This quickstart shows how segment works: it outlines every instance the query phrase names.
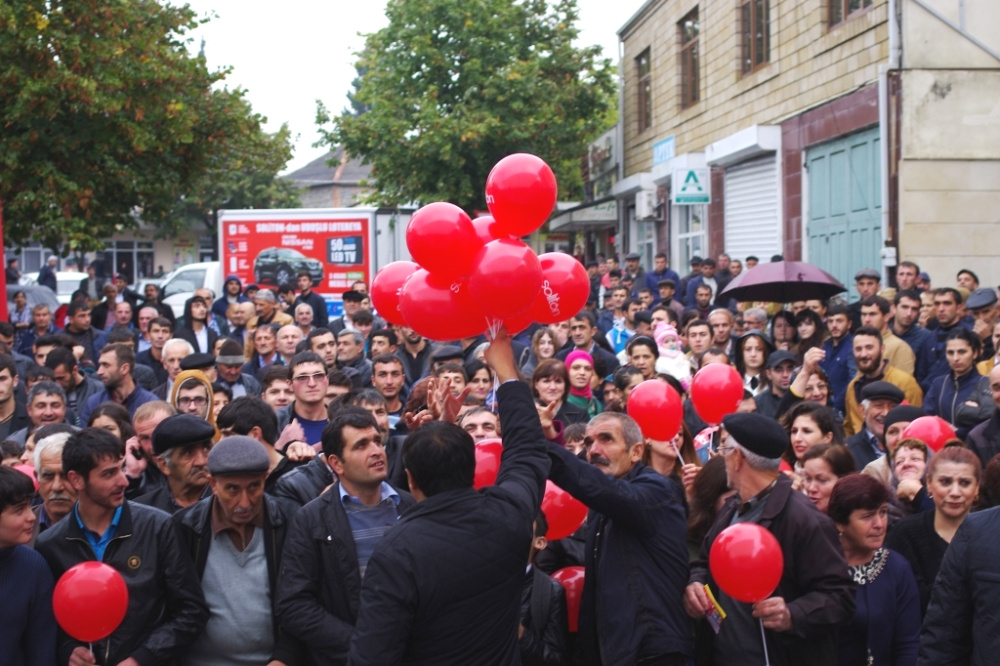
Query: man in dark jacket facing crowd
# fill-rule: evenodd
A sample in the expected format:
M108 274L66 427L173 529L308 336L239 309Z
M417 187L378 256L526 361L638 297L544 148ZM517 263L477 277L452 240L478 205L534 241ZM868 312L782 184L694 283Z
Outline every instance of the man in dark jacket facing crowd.
M289 521L299 506L263 494L271 460L263 444L251 437L238 435L224 438L212 448L207 461L213 495L173 515L183 547L195 564L210 612L204 631L188 650L185 661L188 666L223 663L296 663L296 643L286 632L279 632L273 609L282 548Z
M594 417L587 425L585 440L588 445L589 464L561 446L550 444L548 450L552 466L550 479L592 509L587 531L586 574L580 612L577 661L583 663L626 664L650 663L668 666L686 664L693 651L690 623L678 601L682 595L689 575L686 529L687 514L681 487L641 462L645 445L643 434L634 420L625 414L607 412Z
M303 507L293 519L285 548L278 587L277 610L283 628L306 644L311 663L319 665L345 664L360 600L362 579L371 553L386 531L394 525L402 512L415 503L409 492L395 489L386 482L388 467L383 440L375 419L361 407L345 407L324 430L322 440L325 457L339 479L331 489Z
M766 663L760 626L766 629L767 651L773 666L832 666L837 664L837 628L850 621L855 611L854 588L833 521L815 508L802 493L793 491L790 479L779 471L782 453L789 447L788 434L775 420L756 413L725 415L723 424L728 436L718 452L724 457L728 484L736 493L724 504L702 545L699 557L692 563L690 581L684 596L684 607L692 618L698 619L697 663L728 664ZM712 543L726 527L740 522L752 522L769 530L778 540L784 556L784 569L776 590L768 598L751 605L739 602L726 595L710 576L708 558ZM707 583L726 614L718 635L713 635L705 616L712 606L704 590Z
M538 510L549 465L541 425L528 387L519 381L509 336L502 330L485 354L502 385L497 392L505 444L495 485L476 491L473 487L475 463L474 443L470 435L457 426L434 421L408 435L402 454L411 491L418 502L380 542L370 560L362 586L360 610L348 661L355 666L371 664L506 665L519 663L518 634L522 585L532 534L532 522Z
M128 609L124 619L110 637L87 646L59 631L58 664L90 664L98 663L125 666L172 662L201 632L208 617L208 612L193 564L184 554L169 515L161 511L125 500L124 495L128 482L123 470L124 446L111 432L96 428L86 428L70 437L63 450L63 467L67 480L77 492L78 501L68 516L38 536L36 548L45 558L57 580L71 567L81 562L97 560L111 566L122 574L128 588Z

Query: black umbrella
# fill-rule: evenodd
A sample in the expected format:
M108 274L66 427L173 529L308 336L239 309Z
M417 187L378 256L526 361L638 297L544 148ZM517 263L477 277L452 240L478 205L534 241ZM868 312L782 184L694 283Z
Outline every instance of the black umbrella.
M740 274L728 284L720 294L741 301L757 301L786 303L814 299L824 300L836 294L846 291L846 287L828 273L809 263L792 261L779 261L760 264Z

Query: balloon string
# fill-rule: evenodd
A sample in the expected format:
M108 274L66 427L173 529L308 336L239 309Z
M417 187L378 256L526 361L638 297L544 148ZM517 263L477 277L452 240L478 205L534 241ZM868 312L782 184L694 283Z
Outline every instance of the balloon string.
M763 625L762 619L759 619L759 623L761 632L765 661L765 666L770 666L768 651L766 643L766 639L765 632Z
M490 342L494 340L503 324L503 320L498 318L494 318L486 317L487 329L487 336Z

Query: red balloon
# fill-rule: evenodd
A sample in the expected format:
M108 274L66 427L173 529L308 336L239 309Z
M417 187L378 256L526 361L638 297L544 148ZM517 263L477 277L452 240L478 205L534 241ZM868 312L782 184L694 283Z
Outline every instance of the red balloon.
M509 336L513 337L525 330L534 323L534 319L530 316L530 312L527 311L511 317L507 317L503 319L503 324L506 328Z
M473 487L479 489L494 485L498 474L503 447L500 439L488 439L475 443L475 458L476 462Z
M516 239L498 239L488 243L479 250L473 262L473 268L468 281L470 291L487 315L500 319L514 316L526 310L532 303L539 292L542 281L542 272L538 257L527 245Z
M373 280L371 287L371 297L372 303L379 315L383 317L387 322L397 325L406 325L400 310L400 297L404 283L421 267L412 261L397 261L389 264L378 271Z
M709 424L716 425L722 422L722 417L735 412L744 394L743 381L738 371L732 366L722 363L710 363L699 370L692 380L690 391L692 404L700 417Z
M512 236L519 237L530 234L539 228L548 218L555 206L557 198L557 183L551 168L539 157L524 152L503 157L491 170L486 183L486 200L490 211L500 227Z
M21 472L30 478L36 491L38 490L38 483L33 466L28 464L13 464L13 469Z
M471 295L465 282L451 282L433 275L423 269L419 269L404 285L400 298L400 310L406 325L421 335L432 340L452 340L479 335L486 329L486 318Z
M479 238L469 217L461 208L446 202L435 202L422 207L412 215L406 229L406 244L414 260L424 268L443 278L457 279L469 274L475 254L483 244Z
M910 423L901 434L901 438L914 438L922 441L934 452L938 452L948 440L958 437L950 424L942 418L935 416L921 416Z
M472 223L477 235L484 245L491 241L499 239L508 239L512 237L501 229L493 217L488 215L473 219Z
M722 591L732 598L745 603L753 603L768 598L774 591L780 581L784 566L782 550L776 538L766 529L754 523L738 523L723 530L714 541L710 549L709 564L711 575Z
M583 566L569 566L554 572L551 577L562 585L565 591L567 604L567 615L570 633L578 632L580 603L584 585L585 571Z
M568 537L579 529L587 516L588 509L585 505L550 480L546 480L545 489L541 505L541 509L546 518L549 528L545 535L548 540L555 540Z
M67 634L79 641L87 643L98 641L108 637L116 630L125 616L128 605L128 590L122 575L109 565L100 562L88 561L73 566L62 575L53 591L53 610L57 622Z
M632 390L627 402L627 412L639 425L644 436L654 440L665 441L671 440L680 430L683 414L681 398L669 384L659 379L651 379L642 382Z
M539 255L543 278L540 291L528 312L535 321L544 324L552 324L566 320L583 310L590 292L590 283L585 267L572 256L558 251Z

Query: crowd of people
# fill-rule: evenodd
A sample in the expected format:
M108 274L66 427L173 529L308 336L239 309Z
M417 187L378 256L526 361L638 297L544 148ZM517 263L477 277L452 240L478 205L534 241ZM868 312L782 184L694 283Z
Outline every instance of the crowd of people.
M377 316L363 281L342 295L343 315L331 318L307 271L274 290L227 277L222 294L199 288L177 318L153 284L137 295L122 278L100 285L92 274L56 313L17 294L9 321L0 325L0 664L614 664L987 664L1000 634L993 589L1000 578L1000 547L993 535L1000 498L1000 340L997 293L964 268L953 285L937 286L912 262L901 262L886 289L879 271L864 269L854 276L858 298L748 304L726 297L725 285L759 259L695 258L682 278L661 252L645 270L636 254L585 262L592 285L587 308L557 324L450 341L433 341ZM129 589L128 614L109 637L86 644L57 627L52 610L53 585L71 566L88 561L106 562L121 574ZM742 521L764 526L780 543L786 566L774 594L751 605L732 598L715 582L708 555L720 532ZM683 423L670 441L651 440L627 413L632 389L647 380L668 382L683 399ZM743 382L743 400L720 424L703 422L687 393L696 372L712 362L733 365ZM584 524L566 539L546 540L550 517L539 509L549 479L590 508ZM502 439L503 452L496 484L474 490L475 442ZM927 414L946 420L957 435L937 452L907 433L907 425ZM568 631L576 607L550 574L575 565L585 568L577 631Z

